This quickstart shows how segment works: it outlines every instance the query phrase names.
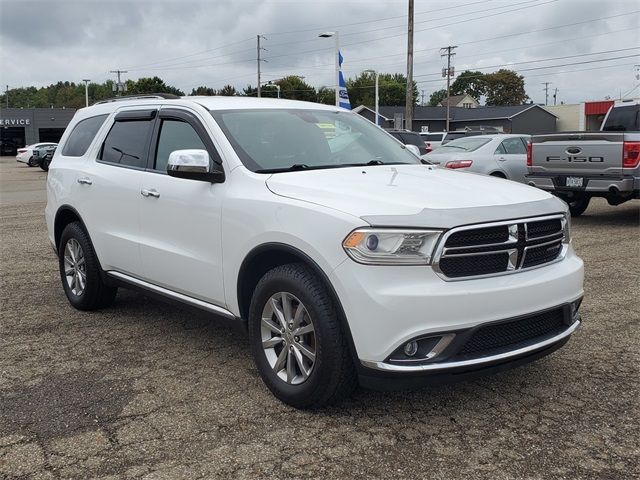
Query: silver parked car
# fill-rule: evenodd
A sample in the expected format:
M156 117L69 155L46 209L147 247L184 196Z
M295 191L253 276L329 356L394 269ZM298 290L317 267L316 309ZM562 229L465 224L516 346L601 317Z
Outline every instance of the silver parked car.
M444 168L463 169L473 172L500 177L524 183L527 172L526 160L527 144L530 137L526 135L516 134L494 134L459 138L444 145L421 157L431 163L437 164Z

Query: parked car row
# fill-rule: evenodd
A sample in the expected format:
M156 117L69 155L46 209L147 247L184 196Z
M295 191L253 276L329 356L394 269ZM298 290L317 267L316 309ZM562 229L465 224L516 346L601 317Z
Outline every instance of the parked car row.
M41 143L38 143L17 149L16 161L27 164L30 167L39 166L43 171L48 171L50 163L58 144L56 143L45 142Z

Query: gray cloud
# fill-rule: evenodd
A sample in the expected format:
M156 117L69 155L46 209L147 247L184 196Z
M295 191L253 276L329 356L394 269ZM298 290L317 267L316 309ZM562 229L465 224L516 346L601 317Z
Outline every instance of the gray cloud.
M48 84L61 80L78 81L84 77L100 82L112 77L108 71L117 68L129 69L128 78L157 75L187 92L197 85L220 87L228 82L239 88L256 83L255 35L265 33L264 80L273 79L289 74L301 74L315 87L333 84L333 40L317 38L318 33L339 27L347 77L369 68L387 72L404 72L406 45L405 29L406 15L406 0L374 1L354 0L302 1L284 0L184 1L0 0L0 83L11 87ZM437 74L443 65L437 48L450 44L459 45L455 59L456 71L638 46L640 41L639 14L553 29L548 28L640 10L638 0L603 1L593 0L488 0L480 3L472 0L416 0L415 75L426 97L445 83ZM540 82L551 81L561 101L570 102L620 95L635 86L633 63L640 63L640 56L615 61L524 71L528 94L537 102L545 100ZM516 70L628 55L638 52L631 51L515 65Z

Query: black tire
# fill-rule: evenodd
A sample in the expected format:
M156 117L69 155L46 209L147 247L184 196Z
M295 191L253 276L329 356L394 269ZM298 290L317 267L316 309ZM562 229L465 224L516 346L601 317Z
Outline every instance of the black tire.
M51 161L51 158L47 156L45 156L41 161L39 166L43 171L48 172Z
M494 172L490 174L490 176L498 178L506 179L506 177L503 173L499 172Z
M591 196L576 196L571 198L565 197L563 199L568 205L572 217L577 217L583 214L586 210L590 202Z
M33 167L38 166L38 163L34 157L33 156L28 160L27 164L29 167Z
M103 282L101 268L90 239L80 222L72 222L65 227L62 233L58 250L60 277L66 296L73 307L80 310L95 310L109 306L114 301L117 291L117 287L110 287ZM70 240L75 240L81 248L84 256L84 271L86 280L84 290L78 294L73 292L65 274L65 250Z
M250 308L248 321L250 345L256 366L263 381L275 396L282 401L296 408L305 409L318 408L338 402L350 395L357 385L357 377L346 335L342 328L337 309L326 287L312 271L303 264L296 263L279 266L266 273L259 282L254 291ZM263 309L271 297L278 292L285 292L294 296L302 302L312 320L315 331L315 362L309 376L302 383L295 385L288 383L277 375L270 365L262 345L261 321Z

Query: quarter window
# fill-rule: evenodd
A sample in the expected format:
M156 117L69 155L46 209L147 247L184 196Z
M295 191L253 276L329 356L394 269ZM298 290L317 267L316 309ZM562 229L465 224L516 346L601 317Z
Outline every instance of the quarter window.
M62 150L62 156L79 157L84 155L89 147L98 131L104 122L108 115L100 115L85 119L77 123L68 138Z
M130 121L116 121L111 129L104 142L101 154L101 160L105 162L134 167L142 168L146 167L147 159L147 148L149 136L153 125L153 120L132 120Z
M154 169L160 171L166 171L168 160L170 153L176 150L187 149L199 149L206 150L206 147L194 128L188 123L178 120L168 119L162 121L158 142Z
M502 142L502 146L504 147L506 154L519 154L526 155L526 148L522 141L519 137L514 137L506 139Z

